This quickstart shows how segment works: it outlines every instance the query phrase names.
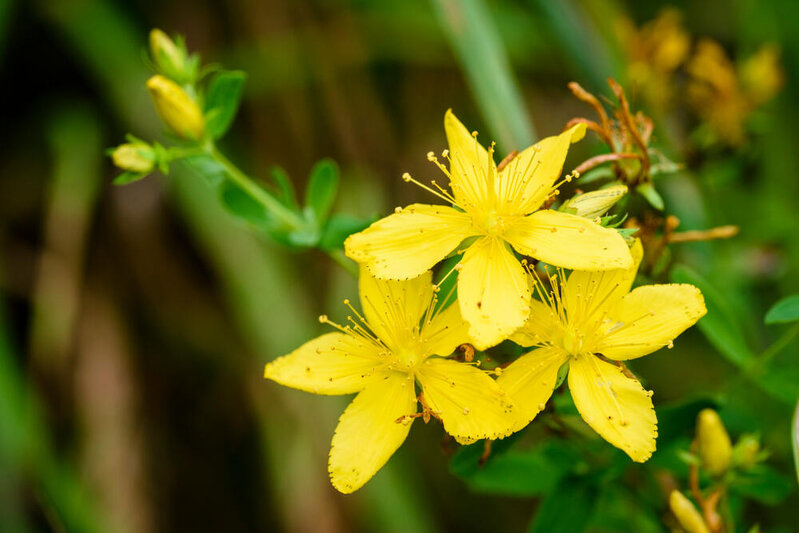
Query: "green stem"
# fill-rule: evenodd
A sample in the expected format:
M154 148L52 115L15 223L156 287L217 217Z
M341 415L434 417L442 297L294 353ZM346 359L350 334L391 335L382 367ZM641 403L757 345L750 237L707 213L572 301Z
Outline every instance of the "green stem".
M781 337L773 343L763 352L758 357L751 360L744 369L745 374L752 376L763 370L771 361L778 354L789 345L792 340L799 334L799 322L783 333Z
M232 163L225 155L221 153L211 141L208 141L205 146L205 152L225 169L230 179L246 193L259 203L272 215L283 222L288 227L294 229L298 229L304 226L305 222L295 213L286 207Z

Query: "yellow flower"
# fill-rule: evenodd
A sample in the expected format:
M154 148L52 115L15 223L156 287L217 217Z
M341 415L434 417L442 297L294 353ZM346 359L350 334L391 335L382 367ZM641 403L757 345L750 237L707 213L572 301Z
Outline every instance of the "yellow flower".
M164 123L175 133L182 137L197 140L203 136L205 126L202 111L192 98L176 83L161 75L154 75L147 82L147 87L151 94L156 110Z
M497 380L513 399L520 417L514 429L521 429L541 411L552 393L559 369L565 363L569 364L568 383L574 402L583 419L607 441L626 452L636 462L646 461L655 450L656 418L650 393L618 362L644 356L672 343L673 339L697 321L706 311L703 298L699 290L691 285L675 284L642 286L630 291L642 254L641 242L636 240L632 250L635 264L632 268L594 273L575 271L564 281L562 272L551 277L552 290L545 289L537 276L530 276L530 281L543 301L533 301L529 320L511 339L520 345L539 347L515 361L503 371Z
M441 307L430 271L410 281L385 281L375 279L362 268L360 280L362 315L352 309L357 318L348 317L351 324L345 327L334 324L323 316L319 320L336 326L339 331L323 335L305 344L293 352L266 365L265 377L289 387L325 395L359 393L342 415L332 440L329 461L329 474L334 487L344 493L351 493L368 481L385 463L406 438L413 420L418 416L433 416L441 420L446 431L463 444L482 438L496 439L508 435L515 419L513 405L505 393L488 374L469 364L439 357L451 354L467 337L467 327L454 303L439 313L433 310ZM417 414L415 382L420 385L423 413Z
M514 251L555 265L586 270L598 270L629 267L631 258L623 239L616 231L602 227L583 217L541 208L546 201L558 193L556 181L560 175L569 145L584 137L585 125L579 124L557 136L547 138L521 152L508 164L498 168L493 161L493 144L487 151L451 112L447 111L444 123L450 149L443 154L449 161L449 170L430 153L427 157L437 164L450 180L451 194L433 182L436 190L415 182L456 207L414 204L376 222L364 231L349 237L345 243L347 255L366 266L376 277L387 279L407 279L420 275L456 249L466 238L476 238L466 248L459 267L458 296L462 315L470 326L470 335L478 348L486 348L502 341L524 323L529 313L531 294L525 280L525 272ZM405 181L415 181L406 173Z

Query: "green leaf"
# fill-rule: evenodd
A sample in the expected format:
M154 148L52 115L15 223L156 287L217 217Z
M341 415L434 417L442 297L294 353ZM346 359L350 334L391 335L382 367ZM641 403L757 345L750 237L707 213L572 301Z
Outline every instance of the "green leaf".
M701 397L677 403L673 403L658 407L657 411L658 423L658 442L660 445L683 436L692 436L694 431L697 416L699 412L706 408L718 409L718 403L711 398Z
M270 220L266 211L260 203L255 200L238 186L229 181L225 181L219 188L220 199L222 203L230 213L243 220L258 227L265 228L269 225Z
M739 494L767 505L777 505L790 495L794 487L793 480L771 467L762 464L738 473L730 484L730 489Z
M335 162L329 159L323 159L316 164L311 171L308 185L306 190L305 199L306 208L311 211L317 224L322 225L327 218L335 200L339 182L339 173L338 168Z
M615 179L615 174L611 166L601 166L590 170L583 174L578 179L578 184L582 186L599 181L609 179Z
M127 171L118 175L112 182L113 185L118 186L124 185L138 181L142 179L148 175L148 173L133 172Z
M799 294L795 294L782 299L770 308L765 317L765 323L770 324L787 323L799 320Z
M342 248L344 242L349 235L361 231L370 225L374 221L370 219L365 220L351 215L341 214L333 214L327 222L324 227L319 245L324 251L330 251Z
M241 71L222 71L214 76L209 85L205 102L206 131L214 140L222 137L230 127L238 109L247 75Z
M644 197L649 204L656 209L662 211L664 208L664 202L661 196L651 183L645 183L640 185L635 189L640 195Z
M208 180L208 183L214 186L220 185L227 181L227 172L223 166L213 158L205 153L200 155L194 155L186 157L180 160L181 163L186 165L196 173Z
M282 204L294 210L299 210L293 183L284 169L275 165L270 168L270 173L278 189L276 196Z
M535 514L533 522L527 530L531 533L548 533L556 531L575 533L585 531L593 515L596 502L599 494L596 486L588 482L586 478L568 477L562 479L543 501Z
M452 474L465 479L475 475L481 467L480 463L480 459L484 452L485 441L481 440L472 444L461 446L455 453L450 461L450 470ZM491 454L488 459L487 463L492 461L509 450L514 443L519 439L521 433L517 432L504 439L493 442L492 447Z
M698 322L698 327L712 345L733 364L739 367L748 362L753 356L743 336L735 318L730 305L719 291L700 275L685 265L678 265L672 269L671 278L673 282L691 284L699 288L704 297L708 313Z

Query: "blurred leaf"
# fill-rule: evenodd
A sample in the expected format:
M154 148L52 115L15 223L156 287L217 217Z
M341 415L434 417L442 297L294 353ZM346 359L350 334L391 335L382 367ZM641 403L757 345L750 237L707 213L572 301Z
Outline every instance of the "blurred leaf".
M239 106L247 74L241 71L222 71L214 76L209 84L205 102L206 132L214 139L218 139L226 133L233 121Z
M793 480L769 466L763 464L759 464L747 470L739 472L730 484L730 489L742 495L767 505L777 505L790 495L795 486Z
M193 172L205 178L213 186L222 185L227 179L227 172L223 166L212 157L203 153L202 155L195 155L187 157L181 159L180 162L191 168Z
M305 202L306 208L310 208L314 215L317 224L322 225L327 218L335 200L339 183L339 171L335 162L329 159L323 159L316 164L311 171L305 197Z
M352 234L363 230L371 224L373 220L365 220L351 215L343 214L333 214L325 225L322 234L319 245L324 251L330 251L343 248L343 244L347 237Z
M143 173L126 171L116 176L112 182L113 185L123 185L141 180L149 174Z
M271 167L270 173L278 188L278 194L275 195L284 205L294 210L299 210L293 183L284 169L276 165Z
M220 199L222 203L228 211L237 217L254 225L261 228L266 228L269 222L269 218L267 213L263 206L235 184L229 181L224 181L219 189Z
M794 462L797 478L797 482L799 482L799 401L797 403L792 423L791 434Z
M704 297L708 313L698 322L699 329L716 349L732 363L739 367L748 362L753 356L743 336L735 318L731 307L722 294L706 280L697 273L685 265L677 265L672 269L671 278L673 282L691 284L699 288Z
M772 306L766 314L765 319L765 323L768 324L787 323L799 320L799 295L791 295L781 300Z
M596 486L583 477L568 477L561 480L543 501L535 514L533 522L527 530L531 533L548 533L559 531L574 533L585 531L593 515L594 509L599 493Z
M483 465L478 464L485 448L482 441L468 446L461 447L451 461L450 470L464 480L471 490L482 493L511 496L535 496L549 493L563 476L569 472L574 463L574 458L562 452L560 443L551 442L526 450L509 449L520 433L516 433L511 438L493 442L491 453Z
M587 185L599 181L608 179L615 179L616 177L612 167L606 165L591 169L579 177L577 183L581 186Z
M664 200L651 183L645 183L638 186L635 190L642 196L643 196L650 205L660 211L664 210Z

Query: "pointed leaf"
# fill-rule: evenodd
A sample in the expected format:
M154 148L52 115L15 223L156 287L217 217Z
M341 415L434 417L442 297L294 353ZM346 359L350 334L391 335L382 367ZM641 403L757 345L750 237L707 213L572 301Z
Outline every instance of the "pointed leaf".
M339 171L335 162L329 159L323 159L316 164L311 171L308 185L306 190L305 199L306 208L312 212L316 222L321 226L326 219L335 200L339 182Z
M212 138L217 139L223 136L231 125L239 106L246 77L246 73L239 71L222 71L214 76L209 85L206 97L205 107L206 130Z
M765 317L765 323L768 324L787 323L799 320L799 294L795 294L782 299L770 308Z
M647 200L650 205L658 210L662 211L664 208L664 202L661 196L651 183L644 183L636 188L636 191Z

